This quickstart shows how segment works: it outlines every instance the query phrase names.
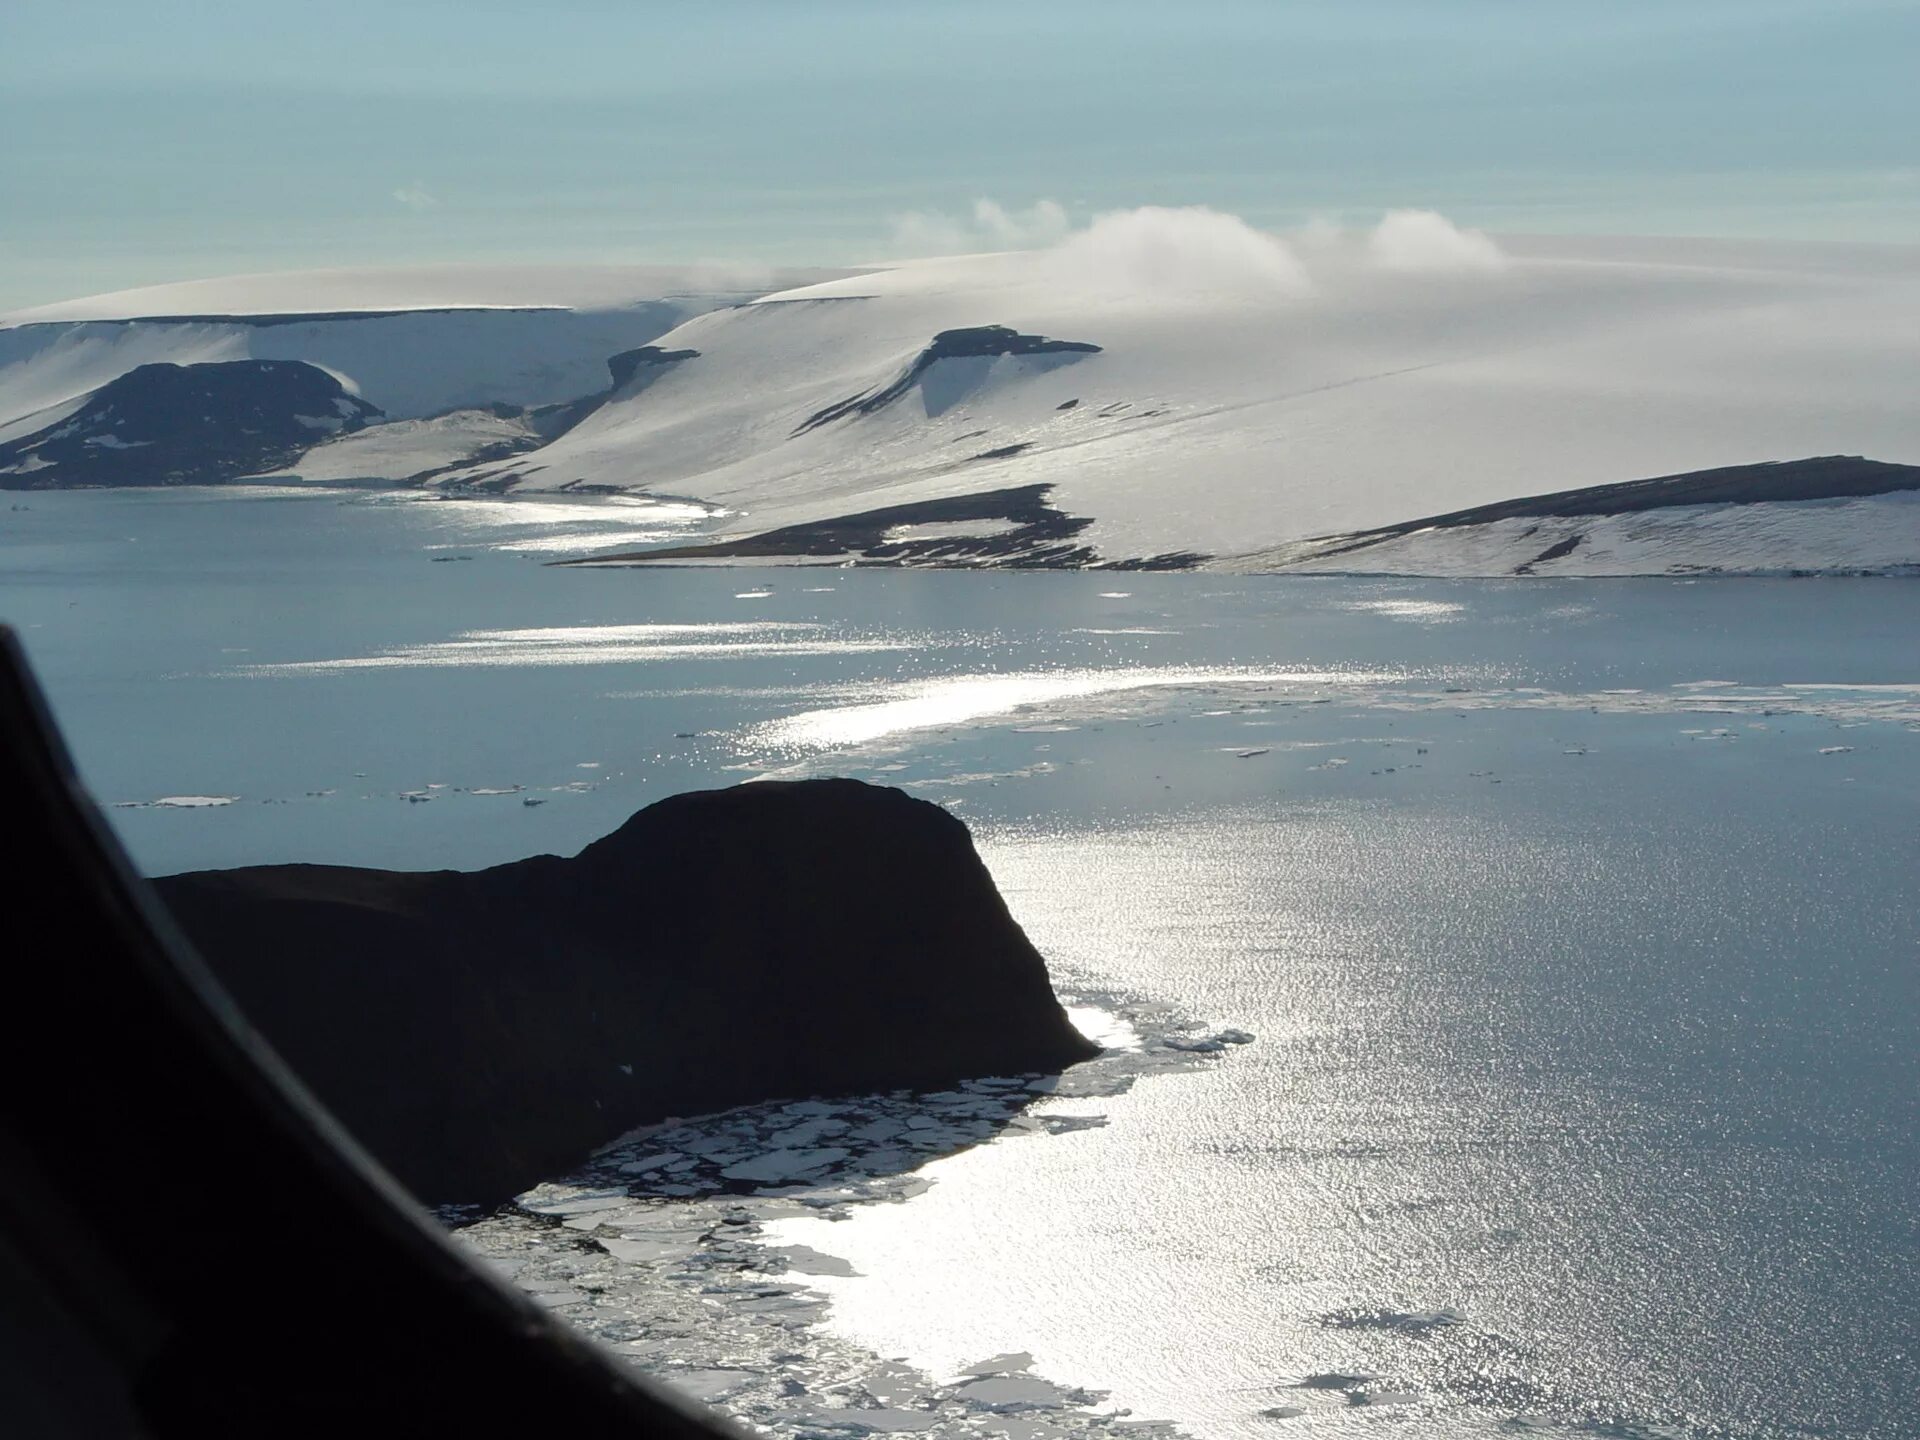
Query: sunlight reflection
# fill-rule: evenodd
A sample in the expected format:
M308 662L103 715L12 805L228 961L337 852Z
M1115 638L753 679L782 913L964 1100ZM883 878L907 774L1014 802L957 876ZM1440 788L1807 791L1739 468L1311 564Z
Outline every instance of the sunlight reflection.
M1097 696L1162 689L1230 685L1365 683L1393 678L1371 672L1183 666L974 674L911 682L876 692L900 697L806 711L758 726L746 736L750 744L777 750L816 750L858 745L905 732L953 726Z
M247 666L236 673L257 676L278 676L374 669L590 665L709 658L801 657L891 651L910 648L911 640L826 636L824 626L810 622L719 622L704 624L660 623L468 631L444 642L394 648L373 655Z

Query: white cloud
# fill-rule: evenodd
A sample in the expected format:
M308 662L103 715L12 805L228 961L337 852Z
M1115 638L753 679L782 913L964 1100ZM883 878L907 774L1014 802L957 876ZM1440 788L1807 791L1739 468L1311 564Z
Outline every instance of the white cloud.
M1009 211L991 199L982 199L975 202L973 216L975 229L990 236L1008 248L1031 248L1059 242L1069 232L1070 224L1066 209L1052 199L1040 199L1024 212Z
M1298 295L1313 291L1315 273L1329 279L1363 270L1432 275L1497 272L1508 264L1506 255L1485 232L1459 227L1437 212L1419 209L1390 210L1371 228L1348 229L1331 217L1317 216L1283 236L1256 229L1237 216L1205 207L1144 207L1100 213L1076 230L1062 204L1044 199L1021 211L981 198L965 216L923 210L893 217L894 253L927 256L1015 250L1031 252L1030 277L1056 287L1113 294L1177 292Z
M1307 271L1286 242L1254 228L1236 216L1203 207L1148 207L1099 214L1086 229L1071 233L1047 253L1048 265L1058 271L1063 281L1106 290L1151 291L1217 291L1302 293L1312 288Z
M1108 292L1239 291L1299 293L1312 288L1305 271L1286 242L1251 227L1235 216L1203 207L1143 207L1097 214L1085 228L1074 229L1064 206L1046 198L1021 211L988 199L980 199L965 218L938 212L913 212L893 217L893 245L898 254L934 255L1013 250L1033 251L1039 274L1059 286Z
M1406 272L1491 272L1505 268L1508 258L1496 243L1481 230L1462 229L1433 210L1404 209L1389 211L1368 235L1364 247L1369 262L1383 269Z
M409 185L405 185L392 191L392 198L407 208L417 212L436 208L440 203L439 199L426 189L422 181L416 178Z

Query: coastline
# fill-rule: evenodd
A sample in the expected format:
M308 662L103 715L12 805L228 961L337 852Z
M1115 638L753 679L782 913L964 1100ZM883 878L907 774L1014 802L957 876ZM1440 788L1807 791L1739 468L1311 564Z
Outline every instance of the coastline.
M578 1171L536 1187L488 1215L440 1211L458 1238L503 1276L644 1371L756 1428L792 1435L893 1433L970 1434L983 1416L1024 1440L1129 1435L1176 1437L1172 1421L1138 1419L1097 1392L1034 1371L1030 1353L987 1356L947 1379L865 1349L832 1331L830 1299L812 1279L856 1275L845 1260L778 1236L781 1221L840 1220L861 1205L905 1203L937 1183L919 1173L925 1165L984 1143L1024 1143L1105 1124L1105 1116L1049 1112L1052 1103L1123 1095L1140 1078L1209 1065L1254 1037L1230 1028L1207 1032L1151 1001L1082 993L1066 1002L1080 1027L1106 1048L1062 1075L989 1076L936 1092L899 1091L837 1100L805 1099L745 1107L637 1130L606 1147Z

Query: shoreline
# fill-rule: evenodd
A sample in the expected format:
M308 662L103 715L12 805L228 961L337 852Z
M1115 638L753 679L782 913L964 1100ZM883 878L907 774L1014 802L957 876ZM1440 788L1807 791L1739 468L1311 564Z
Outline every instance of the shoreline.
M1077 991L1067 999L1070 1012L1101 1027L1102 1053L1062 1074L975 1078L949 1090L768 1103L643 1128L615 1141L573 1174L543 1184L487 1215L440 1214L485 1263L645 1372L758 1428L799 1436L829 1432L970 1435L983 1415L1003 1426L1013 1416L1023 1440L1130 1435L1176 1438L1175 1422L1136 1419L1098 1392L1034 1374L1030 1353L984 1357L950 1380L868 1350L832 1330L830 1297L809 1283L810 1276L855 1276L849 1263L804 1245L782 1244L773 1232L788 1218L844 1219L855 1206L902 1203L933 1187L921 1167L981 1144L1034 1140L1106 1124L1104 1116L1034 1114L1045 1102L1119 1096L1143 1077L1205 1066L1253 1037L1235 1029L1203 1030L1149 1001Z

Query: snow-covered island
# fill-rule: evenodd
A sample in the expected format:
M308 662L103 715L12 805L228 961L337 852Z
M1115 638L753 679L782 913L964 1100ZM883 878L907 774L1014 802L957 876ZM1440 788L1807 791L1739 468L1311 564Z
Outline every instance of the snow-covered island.
M1484 237L1424 212L1397 212L1370 230L1266 234L1214 211L1147 209L1106 215L1048 248L827 270L752 273L631 267L313 272L153 287L0 316L0 489L225 481L409 485L460 493L629 492L696 502L710 512L703 535L679 548L604 552L575 564L826 563L1134 567L1457 575L1914 573L1920 563L1920 249L1765 242Z

